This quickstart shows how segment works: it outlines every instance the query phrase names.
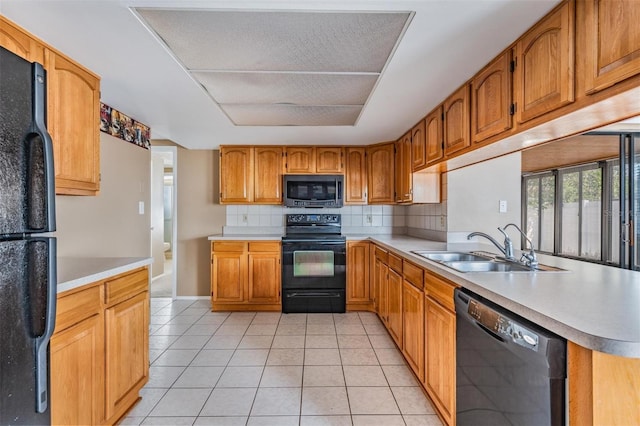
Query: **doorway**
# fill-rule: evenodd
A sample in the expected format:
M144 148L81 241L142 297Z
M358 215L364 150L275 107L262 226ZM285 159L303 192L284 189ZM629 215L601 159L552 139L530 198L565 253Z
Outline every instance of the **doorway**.
M152 162L151 171L151 253L153 260L151 267L152 280L150 293L152 298L176 298L176 269L177 262L176 237L177 233L176 210L176 201L177 151L176 147L164 146L152 146L151 151Z

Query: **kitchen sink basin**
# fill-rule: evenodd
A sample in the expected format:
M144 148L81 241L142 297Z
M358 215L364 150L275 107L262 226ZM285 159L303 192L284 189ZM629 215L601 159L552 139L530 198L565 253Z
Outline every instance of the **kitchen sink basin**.
M460 272L509 272L532 271L529 267L515 263L499 262L484 260L486 261L460 261L442 262L443 264Z
M461 262L476 261L486 261L491 260L485 256L477 255L472 253L464 252L444 252L422 251L412 251L416 254L431 260L441 262L456 262L463 261Z

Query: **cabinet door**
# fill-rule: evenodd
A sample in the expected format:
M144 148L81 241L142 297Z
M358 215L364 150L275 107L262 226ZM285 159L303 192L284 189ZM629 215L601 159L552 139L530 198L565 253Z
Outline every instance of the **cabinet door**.
M148 380L149 361L148 356L149 339L149 293L145 291L130 299L106 309L105 323L106 337L106 419L115 421L130 407L138 396L137 392Z
M475 76L471 84L472 90L471 117L473 142L479 142L508 130L512 127L512 84L511 51L509 50L497 58Z
M444 308L430 297L426 297L425 306L425 383L427 391L441 413L449 425L455 425L455 367L456 363L455 344L455 334L456 330L454 313Z
M282 162L283 156L283 151L282 147L256 147L254 150L254 171L253 175L254 183L254 203L282 204L282 172L283 166Z
M444 119L444 147L445 155L449 155L470 146L469 121L469 85L464 85L446 99L443 105Z
M253 157L251 147L222 147L220 151L220 203L246 203L252 201L253 197Z
M412 201L412 188L411 161L411 132L407 132L401 139L396 142L395 147L395 201L398 203L406 203Z
M535 26L520 39L516 47L516 60L514 88L516 99L516 111L518 122L522 123L572 102L574 98L574 17L573 2L568 2Z
M376 258L374 262L375 282L375 286L377 293L378 308L377 312L383 322L388 326L388 289L389 267L380 260Z
M403 353L409 365L420 380L424 381L424 297L424 293L414 286L405 280L403 284L403 294L402 298L403 314Z
M425 167L427 163L426 150L425 127L425 120L421 120L417 125L413 127L411 134L411 171L414 172L419 170Z
M99 314L84 320L69 328L55 333L51 340L50 347L51 381L51 422L55 425L89 425L102 424L104 417L104 394L105 388L104 365L104 326L103 315Z
M347 278L346 303L369 303L371 300L369 276L370 243L366 242L347 242Z
M588 94L594 93L640 73L640 27L638 23L640 19L640 2L628 0L585 0L579 3L584 9L584 19L577 22L578 30L583 30L586 40L584 56L585 64L585 89Z
M83 195L95 195L99 189L100 151L99 117L99 78L53 51L45 50L45 67L47 71L48 87L48 128L53 140L56 177L56 192L60 194Z
M345 204L366 204L367 200L367 177L365 148L350 147L346 149L345 193Z
M253 303L262 303L271 304L280 302L281 284L280 253L257 253L249 252L248 257L248 302Z
M316 150L316 154L315 171L318 173L342 173L344 169L343 159L344 153L344 149L339 147L318 147Z
M443 107L439 106L425 118L425 134L426 156L426 160L428 164L433 163L441 159L442 159L444 151L443 126Z
M392 337L400 349L402 349L402 328L403 323L402 304L403 282L401 275L389 268L388 275L388 327L389 331Z
M316 169L315 159L316 161L315 152L315 148L311 147L285 147L286 157L286 173L314 173Z
M24 59L33 62L38 62L42 64L44 60L44 54L43 47L26 33L19 29L0 15L0 46L1 46Z
M394 204L394 143L388 143L367 148L368 192L368 204Z
M217 251L213 253L212 282L212 293L213 303L239 303L245 301L245 288L247 284L247 256L246 252L221 252Z

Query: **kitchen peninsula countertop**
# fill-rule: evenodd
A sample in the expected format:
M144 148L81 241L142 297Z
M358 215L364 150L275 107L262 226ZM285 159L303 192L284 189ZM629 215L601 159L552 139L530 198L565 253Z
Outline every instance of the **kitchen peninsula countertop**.
M208 240L213 241L244 241L279 240L282 238L283 234L248 234L244 235L236 234L228 235L218 234L216 235L212 235L208 237Z
M57 257L57 276L58 282L57 289L57 293L61 293L70 290L113 276L141 267L151 264L152 258L138 257Z

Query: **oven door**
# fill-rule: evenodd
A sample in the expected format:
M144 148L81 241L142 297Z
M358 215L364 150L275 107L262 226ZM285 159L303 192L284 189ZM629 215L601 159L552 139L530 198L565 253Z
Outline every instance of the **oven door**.
M346 243L342 241L313 239L297 239L293 240L283 240L282 247L282 289L312 290L331 289L345 290L346 284Z

